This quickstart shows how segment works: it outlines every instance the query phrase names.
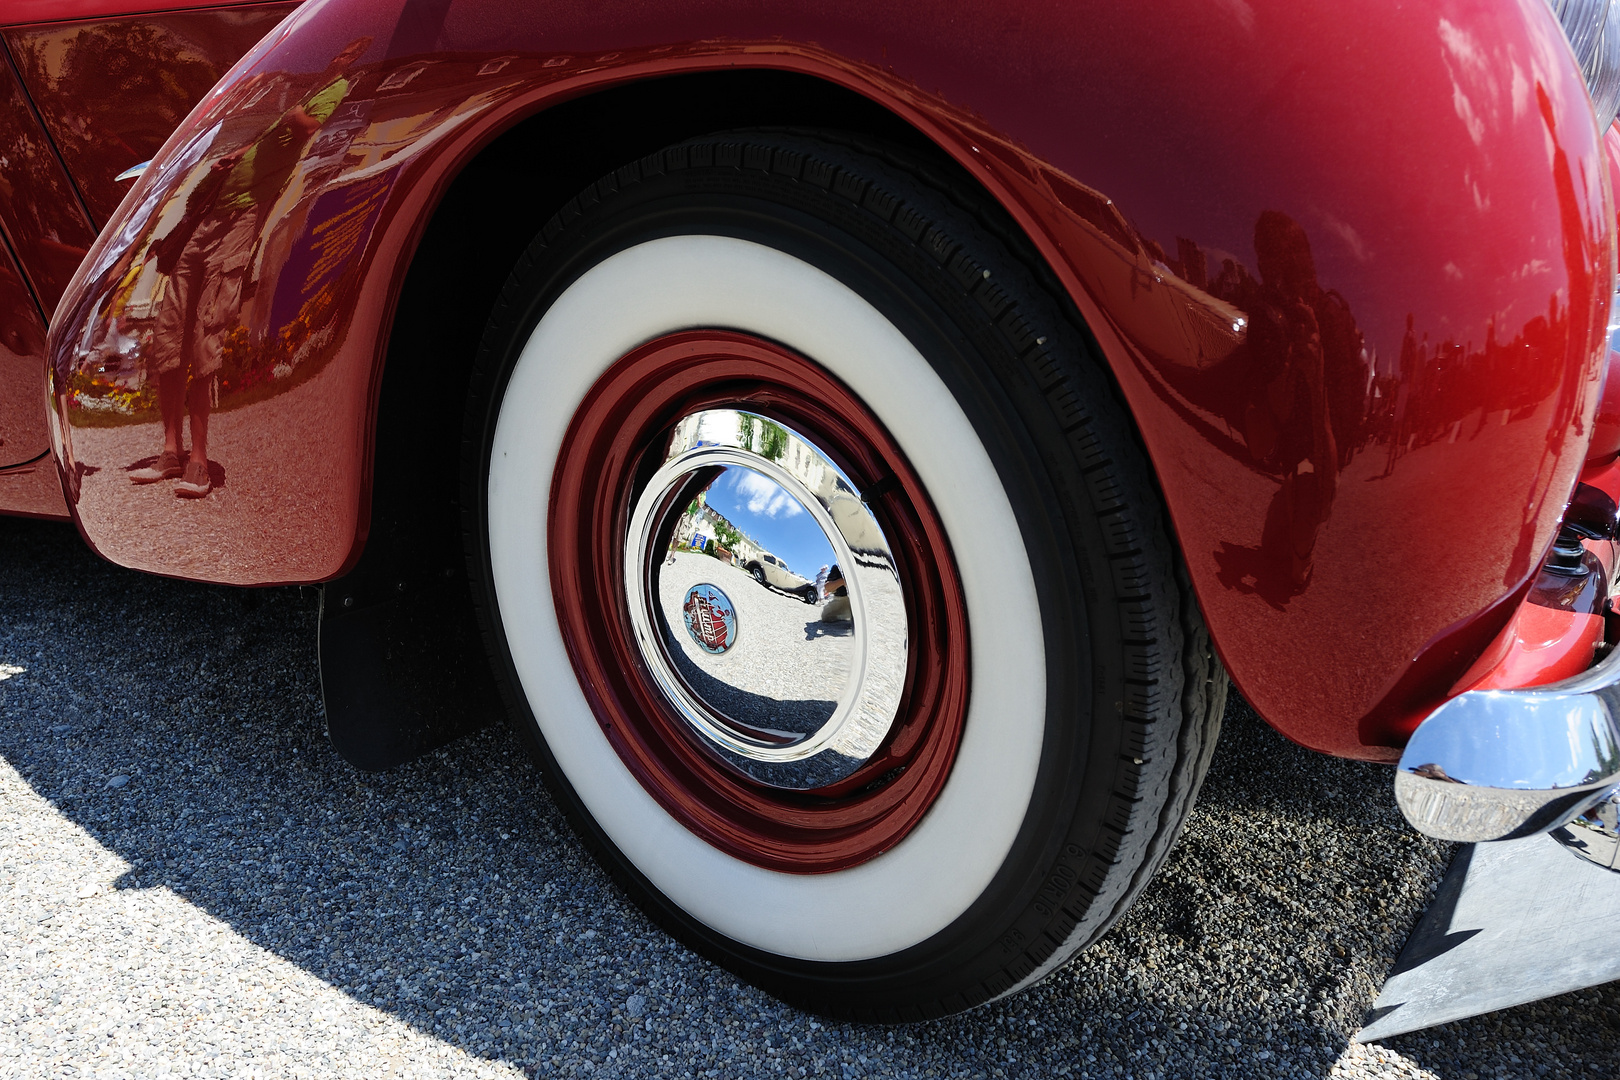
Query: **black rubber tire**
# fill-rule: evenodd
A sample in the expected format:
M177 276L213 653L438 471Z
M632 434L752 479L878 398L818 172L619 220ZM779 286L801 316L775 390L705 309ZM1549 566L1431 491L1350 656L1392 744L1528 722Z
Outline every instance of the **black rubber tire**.
M1191 807L1213 751L1227 687L1170 537L1166 514L1130 417L1081 321L1026 242L994 206L941 171L894 149L819 133L743 132L692 140L616 170L574 199L546 226L514 271L486 332L468 410L464 499L469 566L492 661L517 730L530 745L560 805L603 865L648 914L684 942L753 983L815 1012L868 1021L914 1021L960 1011L1029 985L1110 928L1162 863ZM556 296L590 267L635 243L694 229L743 238L789 251L855 289L905 332L942 378L984 442L1012 505L1039 589L1039 620L1048 658L1045 733L1024 824L990 885L962 916L921 943L891 955L845 963L802 961L741 944L711 929L662 895L592 820L541 735L516 677L491 578L486 481L493 434L507 378L528 335Z

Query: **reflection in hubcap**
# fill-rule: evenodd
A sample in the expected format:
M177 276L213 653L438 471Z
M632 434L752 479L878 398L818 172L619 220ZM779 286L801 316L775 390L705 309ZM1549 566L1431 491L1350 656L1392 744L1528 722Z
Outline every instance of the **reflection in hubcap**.
M905 454L858 397L816 364L771 342L718 329L667 334L628 353L600 378L577 410L559 450L548 516L546 558L569 656L604 735L640 785L680 825L732 858L779 873L825 873L853 867L896 847L925 817L952 773L971 689L967 609L944 525ZM687 590L702 583L721 589L735 611L738 632L725 653L708 653L684 627ZM847 573L821 590L811 588L823 563ZM748 556L759 556L757 580Z
M691 413L676 424L665 459L636 502L625 543L626 595L639 651L666 699L708 749L755 780L780 788L807 790L832 784L859 769L882 744L898 713L907 667L907 614L894 560L883 532L844 474L805 438L767 418L726 408ZM737 636L744 621L749 627L746 643Z
M687 590L683 610L685 626L694 641L707 652L717 654L726 652L736 641L737 621L734 607L722 591L710 584L701 583Z

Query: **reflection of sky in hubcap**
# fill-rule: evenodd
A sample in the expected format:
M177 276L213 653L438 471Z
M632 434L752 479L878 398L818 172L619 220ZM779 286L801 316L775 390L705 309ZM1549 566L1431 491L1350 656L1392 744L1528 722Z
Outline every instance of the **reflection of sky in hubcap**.
M737 527L756 545L797 576L813 582L820 567L835 561L831 544L811 516L795 498L775 482L755 470L740 466L729 466L704 493L708 506Z
M630 613L649 673L672 705L712 750L759 781L800 791L824 786L852 773L877 750L897 714L906 667L907 618L888 540L848 477L814 445L770 417L723 409L690 414L674 425L666 458L637 499L626 536L626 563L646 576L627 580Z
M814 514L791 492L759 470L735 463L717 468L676 518L658 588L670 630L677 610L689 640L670 657L691 691L713 711L754 734L795 741L813 733L830 718L850 678L852 626L847 619L825 625L815 582L821 567L838 564L833 545ZM748 640L738 640L745 622Z

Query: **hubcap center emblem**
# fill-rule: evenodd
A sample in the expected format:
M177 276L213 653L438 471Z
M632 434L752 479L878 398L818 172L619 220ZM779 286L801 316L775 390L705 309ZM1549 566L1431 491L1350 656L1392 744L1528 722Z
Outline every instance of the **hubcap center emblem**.
M714 654L724 653L735 644L737 636L737 615L733 604L721 590L711 584L699 583L688 590L683 605L684 624L691 638L705 651Z

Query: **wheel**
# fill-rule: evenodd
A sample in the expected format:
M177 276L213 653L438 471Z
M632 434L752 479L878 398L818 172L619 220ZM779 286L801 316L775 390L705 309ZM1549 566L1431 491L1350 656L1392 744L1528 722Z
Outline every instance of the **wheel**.
M751 572L755 582L762 586L766 586L766 578L763 571L759 566L754 566Z
M469 563L494 665L513 718L575 828L636 902L681 939L756 984L817 1012L874 1021L922 1019L968 1008L1035 982L1114 923L1163 859L1190 808L1213 747L1225 690L1130 421L1084 330L1012 228L940 173L893 150L792 133L740 133L685 142L618 170L573 199L543 230L511 277L486 332L468 414L465 494ZM779 594L736 588L740 571L681 547L680 538L731 527L727 547L766 546L798 565L842 565L850 606L831 621L795 619Z

